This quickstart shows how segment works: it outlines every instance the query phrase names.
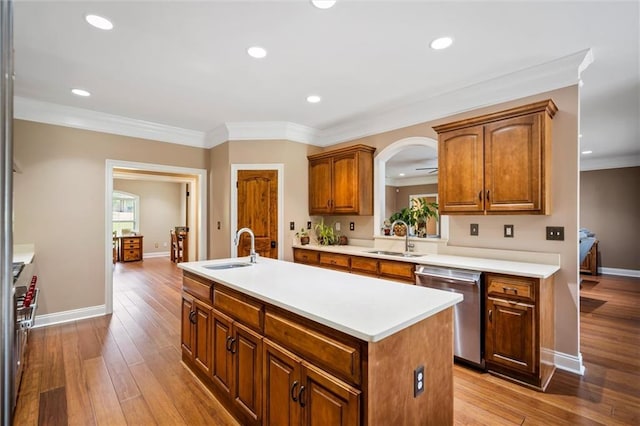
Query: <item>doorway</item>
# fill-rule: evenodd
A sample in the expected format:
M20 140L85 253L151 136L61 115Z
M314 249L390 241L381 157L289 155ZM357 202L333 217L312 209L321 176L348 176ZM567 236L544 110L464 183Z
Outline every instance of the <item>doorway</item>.
M192 193L189 204L186 208L190 217L189 221L194 231L189 233L193 241L195 257L190 260L203 260L207 258L207 209L206 205L207 199L207 171L203 169L188 168L156 164L132 162L115 160L106 160L105 199L105 244L107 255L105 259L105 312L108 314L113 312L113 265L112 250L113 240L112 205L113 183L114 178L125 175L132 179L144 175L145 179L165 181L182 181L186 183Z
M242 236L241 247L235 247L234 238L238 229L239 219L248 224L250 223L256 237L256 251L266 257L282 259L284 254L283 246L284 230L284 164L231 164L231 215L230 222L232 226L230 238L230 249L231 257L245 255L249 243L248 236ZM241 189L240 181L244 182Z

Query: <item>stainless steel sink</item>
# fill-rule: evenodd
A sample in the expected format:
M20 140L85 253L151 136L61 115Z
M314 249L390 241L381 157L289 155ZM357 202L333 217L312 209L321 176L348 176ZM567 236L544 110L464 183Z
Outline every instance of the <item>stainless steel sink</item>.
M203 266L203 268L214 270L221 270L232 269L250 266L253 264L249 263L233 262L235 263L216 264Z
M369 251L366 253L385 255L391 256L408 257L419 257L423 256L422 254L406 253L381 250L375 250L373 251Z

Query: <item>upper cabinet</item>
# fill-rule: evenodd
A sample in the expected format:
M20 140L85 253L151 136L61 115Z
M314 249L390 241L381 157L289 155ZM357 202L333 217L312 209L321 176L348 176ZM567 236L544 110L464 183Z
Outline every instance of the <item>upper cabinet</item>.
M439 214L550 214L551 121L558 109L551 99L496 113L433 127L439 135L439 183Z
M356 145L349 147L308 156L309 164L309 215L335 214L373 215L373 155L375 148L363 145Z

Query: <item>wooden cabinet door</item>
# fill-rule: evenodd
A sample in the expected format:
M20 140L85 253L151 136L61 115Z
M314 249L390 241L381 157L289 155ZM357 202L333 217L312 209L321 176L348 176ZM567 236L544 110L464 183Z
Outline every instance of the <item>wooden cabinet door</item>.
M194 298L193 306L195 314L192 314L195 320L195 337L193 347L193 358L196 365L206 374L210 374L211 368L211 354L212 308Z
M233 366L232 395L237 406L248 416L257 422L260 420L261 411L262 387L262 337L253 331L234 321L233 328L233 340L230 346L231 352L233 356Z
M309 200L309 215L330 213L332 209L331 201L333 196L332 191L332 184L333 178L332 176L333 162L331 158L322 158L309 161L309 188L308 192Z
M213 315L213 336L212 365L211 372L214 383L224 392L231 393L232 377L232 354L229 348L232 337L232 319L216 310Z
M193 311L193 303L194 299L192 297L188 296L183 293L182 300L181 330L181 345L183 354L187 355L191 359L193 359L193 352L195 335L195 321L193 317L195 315Z
M333 158L333 186L332 191L333 195L331 205L333 213L353 213L357 215L359 208L358 163L358 153L347 153Z
M488 212L528 211L533 212L541 210L542 196L542 147L541 113L537 113L490 123L485 125L484 143L485 175L485 207Z
M438 161L439 167L439 181L438 186L439 198L439 214L484 212L484 160L483 127L482 125L446 132L439 135Z
M334 425L345 426L355 426L360 424L360 391L323 371L303 361L303 384L299 396L299 403L303 410L303 425L316 426Z
M299 394L301 387L301 359L288 351L265 339L263 343L264 365L263 424L267 426L277 426L300 425L301 413L301 408L298 402Z
M517 371L528 373L534 373L536 369L535 355L536 357L535 318L534 306L490 298L487 301L486 338L485 345L486 361L501 365Z

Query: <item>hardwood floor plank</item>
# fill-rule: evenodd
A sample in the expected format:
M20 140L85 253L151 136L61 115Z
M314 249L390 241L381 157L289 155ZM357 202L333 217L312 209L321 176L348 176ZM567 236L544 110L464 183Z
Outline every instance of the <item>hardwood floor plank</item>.
M239 424L181 363L180 333L181 309L181 270L167 259L156 258L114 266L114 314L30 331L26 367L23 377L14 422L15 426L36 425L42 419L52 422L59 416L58 406L63 394L67 419L64 424L127 424L132 425L177 424L226 426ZM597 281L583 281L581 292L581 350L586 368L584 377L561 371L557 371L544 394L491 375L457 365L454 369L454 424L459 425L640 425L640 279L622 277L596 276Z
M172 389L163 387L146 363L130 366L131 372L136 381L144 399L150 407L153 407L152 414L156 422L160 425L169 425L174 426L187 424L175 406L174 401L175 395ZM164 374L163 370L158 373Z
M127 425L114 388L113 387L107 368L102 357L88 359L83 362L85 376L90 397L97 425Z
M40 397L40 405L38 421L38 426L60 426L68 424L66 399L65 394L65 387L56 388L42 393Z

